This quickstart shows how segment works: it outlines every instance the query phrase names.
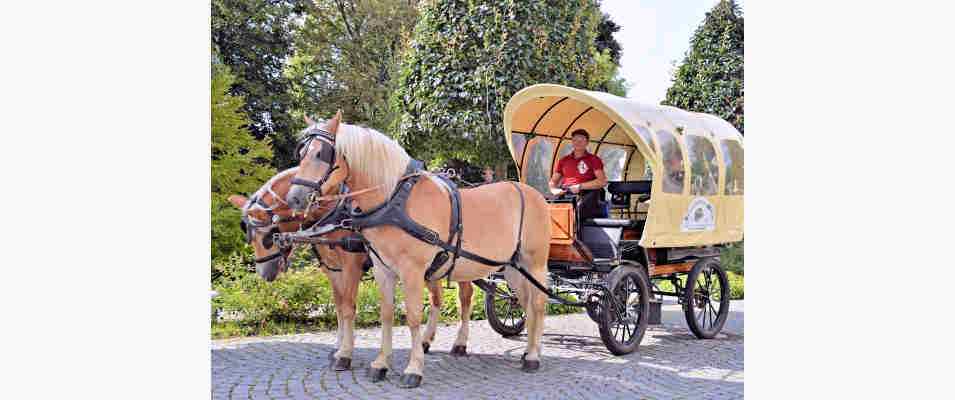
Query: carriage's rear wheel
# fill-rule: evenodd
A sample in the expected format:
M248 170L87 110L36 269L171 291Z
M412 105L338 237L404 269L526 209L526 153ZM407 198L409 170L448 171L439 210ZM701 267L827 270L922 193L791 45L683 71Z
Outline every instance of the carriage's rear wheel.
M636 350L640 343L647 327L649 314L649 300L650 292L648 279L642 270L630 265L621 265L608 275L608 284L611 291L611 296L602 296L601 300L602 304L597 315L600 321L598 326L601 338L610 352L616 355L629 354Z
M505 337L518 335L523 331L526 319L526 314L521 306L516 294L506 283L492 283L488 286L495 290L489 291L485 291L485 314L490 325L493 330Z
M728 277L717 260L710 258L701 260L695 264L688 276L684 294L683 307L687 323L690 329L698 338L705 339L713 338L722 328L727 318L729 307L729 290Z

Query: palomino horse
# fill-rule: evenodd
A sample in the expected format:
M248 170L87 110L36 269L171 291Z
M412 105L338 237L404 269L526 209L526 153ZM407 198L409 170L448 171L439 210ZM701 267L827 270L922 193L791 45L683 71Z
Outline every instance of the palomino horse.
M295 214L283 200L289 189L291 180L299 167L295 167L282 172L273 177L254 194L250 200L238 195L229 196L229 201L243 211L243 222L247 238L255 250L257 272L264 280L271 281L286 268L289 251L283 251L273 243L272 233L295 231L312 223L324 221L335 209L317 208L304 213ZM322 270L331 283L338 323L338 350L332 354L335 371L350 370L354 341L354 323L359 282L364 272L363 266L368 260L367 253L347 251L339 245L333 249L323 245L313 245L313 249L324 264ZM394 317L395 278L387 276L388 271L376 267L374 271L382 300L381 313L382 332L390 344L391 333ZM459 297L462 313L461 328L451 352L455 356L466 355L467 332L468 322L472 309L471 302L473 287L470 282L461 282L459 286ZM428 285L431 293L431 308L424 346L426 352L435 335L443 299L441 285ZM323 236L336 241L350 235L349 231L335 230ZM384 378L384 370L371 378L376 381Z
M485 278L503 265L512 265L504 271L508 284L516 291L518 299L527 316L528 343L522 367L523 371L536 371L540 366L540 347L547 296L525 277L532 276L538 283L546 282L550 234L549 208L542 195L528 185L512 182L502 182L460 191L459 198L436 176L408 168L412 160L397 143L375 130L340 123L341 112L321 126L313 123L306 132L310 139L303 150L303 156L287 200L293 208L304 209L309 202L328 202L335 187L344 182L350 187L353 204L367 213L352 215L355 228L361 232L376 258L400 277L406 296L408 322L412 338L411 357L398 385L404 387L419 386L423 375L422 336L419 331L422 311L421 298L427 270L433 281L450 272L450 280L465 282ZM392 221L365 225L362 220L383 210L389 212L405 212L403 217L392 214L378 219ZM391 222L401 219L413 221L423 228L413 234ZM381 355L372 363L372 369L387 368L387 363ZM459 231L457 245L448 247L453 231ZM407 180L408 175L417 176L421 180ZM457 247L450 256L448 249ZM454 219L460 222L455 230Z

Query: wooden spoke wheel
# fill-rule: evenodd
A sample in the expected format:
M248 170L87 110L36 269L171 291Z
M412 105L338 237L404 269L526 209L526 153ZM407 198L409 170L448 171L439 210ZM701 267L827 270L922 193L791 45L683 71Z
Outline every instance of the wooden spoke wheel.
M485 291L485 311L488 322L493 330L505 337L518 335L523 331L526 319L526 314L521 306L516 294L506 283L491 283L490 287L494 289L493 291Z
M610 352L616 355L629 354L636 350L643 337L648 324L650 292L648 279L643 270L632 265L625 264L618 267L607 276L611 296L602 296L602 305L596 314L600 321L598 325L601 338Z
M728 316L729 304L729 288L728 277L717 260L709 258L698 261L688 275L683 300L683 307L687 323L690 329L698 338L705 339L713 338L722 328Z

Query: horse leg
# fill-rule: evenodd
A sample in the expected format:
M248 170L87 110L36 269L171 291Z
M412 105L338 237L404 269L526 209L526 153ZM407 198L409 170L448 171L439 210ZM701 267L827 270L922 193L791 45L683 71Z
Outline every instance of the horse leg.
M337 277L333 275L334 273L327 270L324 271L329 280L332 290L333 299L335 310L337 323L336 328L336 336L337 340L336 345L336 350L330 353L328 357L330 361L334 362L338 357L338 353L341 348L343 340L343 330L342 307L341 309L342 300L341 289Z
M409 362L399 382L399 387L406 388L419 387L423 376L423 368L424 354L422 345L423 339L420 329L423 307L422 298L425 282L419 268L400 268L402 284L405 292L405 299L407 322L411 335L412 341Z
M341 266L340 278L341 286L341 298L336 308L340 310L339 330L341 334L341 340L339 349L336 355L337 359L334 370L339 371L350 370L354 343L354 325L356 314L356 303L358 288L362 276L361 261L356 261L357 255L340 255L339 259L344 259L348 266Z
M472 307L473 284L470 282L458 282L458 288L460 311L460 325L457 337L451 351L451 355L456 356L467 356L466 346L468 342L469 330L469 323Z
M374 383L384 379L389 368L389 360L392 353L392 331L394 319L395 305L395 287L397 277L378 264L374 265L373 270L376 282L379 288L380 302L381 342L381 346L379 354L371 364L369 371L369 376Z
M528 344L525 358L522 363L522 370L526 372L536 372L540 367L541 344L547 303L547 298L545 293L533 287L529 280L525 280L525 286L528 290L527 314L528 328ZM547 275L546 274L546 259L536 268L528 268L531 275L539 282L546 284Z
M429 281L427 283L430 294L430 310L428 320L423 337L423 342L422 344L424 353L428 353L431 345L435 337L437 325L439 319L443 301L442 296L443 288L440 284L440 281Z

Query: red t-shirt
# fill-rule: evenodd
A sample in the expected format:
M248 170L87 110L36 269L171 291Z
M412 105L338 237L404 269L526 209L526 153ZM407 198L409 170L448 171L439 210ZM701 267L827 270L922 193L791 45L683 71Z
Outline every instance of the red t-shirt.
M595 170L603 170L603 164L600 158L588 152L584 154L581 158L574 158L573 151L571 153L561 158L558 162L557 172L561 174L562 178L561 185L567 186L582 183L596 179Z

